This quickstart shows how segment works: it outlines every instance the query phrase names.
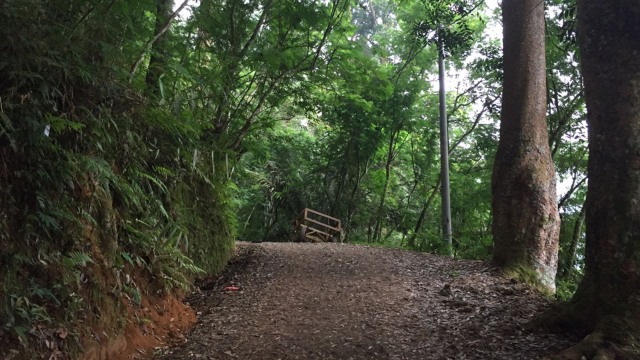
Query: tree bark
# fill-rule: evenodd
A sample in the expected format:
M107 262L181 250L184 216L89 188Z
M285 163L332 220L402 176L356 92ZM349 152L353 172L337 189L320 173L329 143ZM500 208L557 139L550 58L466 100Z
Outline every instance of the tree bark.
M550 154L546 121L546 97L544 23L544 6L541 0L504 0L502 4L504 36L504 80L500 135L492 179L492 198L494 247L493 262L504 269L534 271L541 285L551 291L555 292L555 277L557 270L558 248L560 221L556 203L555 172Z
M173 17L173 10L174 0L157 0L157 9L155 23L154 37L155 41L152 45L151 50L151 55L146 77L147 94L151 95L158 96L160 88L158 82L165 70L166 56L168 43L167 35L170 24Z
M585 275L574 296L561 315L556 318L557 325L564 325L591 334L583 342L561 354L561 358L640 359L639 341L640 337L640 35L640 7L637 0L608 0L594 1L580 0L578 6L579 44L581 53L589 133L588 188L586 203L586 238Z

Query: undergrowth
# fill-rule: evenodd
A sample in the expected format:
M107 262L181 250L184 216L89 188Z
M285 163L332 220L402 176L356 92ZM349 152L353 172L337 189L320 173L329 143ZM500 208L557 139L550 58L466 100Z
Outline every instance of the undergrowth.
M218 153L208 158L195 158L198 151L214 154L212 145L199 141L202 130L198 119L142 98L138 92L123 85L121 68L113 54L119 53L118 46L136 24L120 27L120 19L127 16L132 9L121 4L24 0L3 2L0 6L0 52L8 56L0 58L0 279L0 340L3 344L0 357L34 358L40 354L75 354L85 346L92 333L99 330L114 334L122 328L123 300L137 305L145 295L188 289L195 274L218 271L224 264L233 248L234 226L230 221L229 182L226 177L214 174Z

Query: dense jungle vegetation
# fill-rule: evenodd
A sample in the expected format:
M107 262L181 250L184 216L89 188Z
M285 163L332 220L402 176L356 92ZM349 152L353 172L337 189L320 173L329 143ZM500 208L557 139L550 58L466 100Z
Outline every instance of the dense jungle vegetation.
M47 345L36 335L70 329L64 347L78 352L93 329L119 330L126 304L140 304L142 297L188 289L195 277L219 272L234 249L234 241L289 241L292 221L306 206L343 220L346 241L434 252L443 252L439 192L437 30L441 24L446 57L453 242L455 257L487 260L492 254L491 177L498 140L502 78L502 59L499 11L480 0L297 0L202 0L198 2L162 0L52 0L7 0L0 3L0 189L0 340L36 352ZM558 206L562 218L558 297L570 297L580 278L583 260L587 149L584 99L575 38L575 3L570 0L550 0L546 1L547 113L550 146L559 181Z

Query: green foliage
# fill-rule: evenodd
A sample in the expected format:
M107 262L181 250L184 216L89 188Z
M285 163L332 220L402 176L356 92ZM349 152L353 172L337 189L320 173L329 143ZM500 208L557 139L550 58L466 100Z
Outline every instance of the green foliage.
M416 41L425 45L432 44L442 41L444 54L464 54L469 51L473 42L477 40L480 29L484 26L484 22L480 14L476 11L483 3L482 1L470 0L449 0L445 1L417 1L413 7L414 11L420 14L422 18L414 21L413 31Z
M581 276L577 277L573 277L568 279L562 278L557 279L556 284L556 293L555 295L557 299L564 301L569 301L573 296L581 280Z
M42 323L49 324L52 320L45 308L31 301L29 296L10 295L3 312L9 315L5 324L3 324L3 328L10 330L17 337L23 346L28 346L29 340L27 335L30 330L29 324L34 323Z
M348 241L434 252L441 252L437 96L432 86L436 66L435 31L442 24L450 74L466 69L470 76L448 92L454 245L457 258L489 258L491 250L490 184L497 134L502 65L499 42L480 36L487 20L478 1L332 1L202 0L188 19L174 22L165 36L155 41L157 2L148 0L134 2L11 0L0 4L0 65L0 264L2 328L18 342L34 341L28 332L35 326L71 328L81 320L114 328L105 314L121 311L120 298L139 304L150 292L188 289L194 276L220 271L234 248L234 238L251 241L288 241L291 222L306 206L340 218ZM571 35L571 5L552 1L549 25L549 130L559 177L575 185L563 196L563 263L569 258L572 229L584 199L586 141L581 83L578 70ZM579 242L575 258L577 272L558 283L559 292L570 291L579 272L583 247ZM472 51L475 55L471 62L464 57Z
M2 347L1 354L17 346L25 359L33 356L46 345L32 331L35 327L74 328L81 322L87 325L98 324L106 331L117 331L122 310L119 299L126 298L140 305L142 297L160 290L188 289L194 275L220 270L233 250L234 223L230 219L231 206L222 195L227 192L228 182L222 171L214 176L211 162L198 161L196 153L213 151L215 147L203 140L203 126L197 114L179 111L189 103L173 102L171 107L146 103L139 95L123 86L135 52L123 51L147 41L132 36L148 35L146 13L155 7L153 2L124 3L20 0L0 4L0 47L6 56L0 60L0 277L3 285L0 294L1 327L15 342Z
M299 102L296 93L292 101L275 108L271 117L285 120L247 139L247 153L242 157L238 182L242 190L240 205L241 239L255 241L283 241L289 239L290 223L305 206L339 217L350 241L385 244L437 252L440 247L438 199L430 195L437 190L439 171L437 156L437 96L424 77L435 64L434 52L404 53L413 46L407 34L412 34L412 15L392 2L372 1L352 10L353 35L346 40L336 38L331 65L334 75L318 79L313 86L306 88ZM491 245L488 183L490 179L492 153L495 148L495 127L477 125L478 120L495 110L496 91L489 94L486 107L478 114L469 113L467 106L488 95L480 90L489 87L488 81L469 85L471 89L449 97L451 112L455 117L454 142L465 143L457 158L455 181L461 189L456 195L457 254L462 257L487 258ZM389 61L399 54L408 57ZM477 149L483 151L479 162Z

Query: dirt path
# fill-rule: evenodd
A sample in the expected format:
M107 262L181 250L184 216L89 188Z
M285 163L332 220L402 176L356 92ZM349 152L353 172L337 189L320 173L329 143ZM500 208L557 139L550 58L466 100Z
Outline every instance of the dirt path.
M207 279L189 300L199 315L199 323L180 347L166 349L156 359L540 359L571 344L568 339L549 334L528 333L523 329L527 321L549 305L549 301L535 294L526 287L499 276L485 262L452 260L431 255L398 250L339 244L264 243L238 245L238 253L226 272L219 277ZM240 290L229 290L227 286L237 286Z

